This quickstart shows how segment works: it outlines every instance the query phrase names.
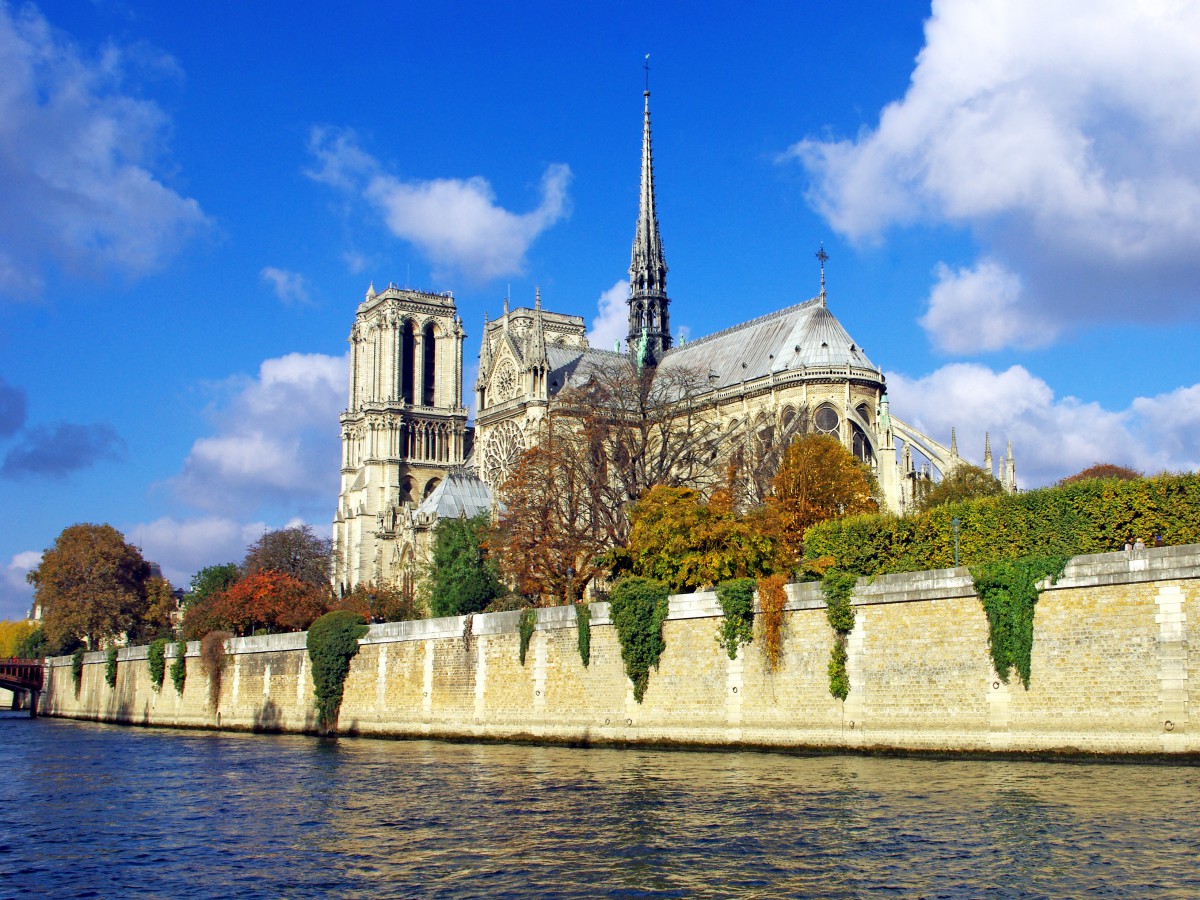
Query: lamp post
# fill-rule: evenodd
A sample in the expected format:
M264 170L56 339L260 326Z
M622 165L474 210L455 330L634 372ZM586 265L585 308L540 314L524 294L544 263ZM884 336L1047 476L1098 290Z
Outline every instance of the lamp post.
M954 517L951 522L954 535L954 565L956 569L959 565L959 530L961 522L958 517Z

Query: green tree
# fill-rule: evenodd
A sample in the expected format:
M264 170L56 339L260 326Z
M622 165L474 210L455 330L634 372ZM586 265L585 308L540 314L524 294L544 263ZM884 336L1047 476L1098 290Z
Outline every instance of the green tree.
M17 651L28 646L35 633L40 633L41 629L35 622L21 620L17 621L3 620L0 624L0 658L16 657L25 658L34 658Z
M264 571L280 572L317 587L327 587L330 583L332 556L332 540L316 536L311 526L306 524L267 532L249 548L241 568L241 575L248 576Z
M998 496L1006 492L1000 481L984 469L970 464L962 464L945 476L942 480L927 491L917 504L916 512L925 512L947 503L957 502L990 496Z
M203 601L212 595L226 590L234 585L240 577L240 570L238 564L230 562L223 564L207 566L194 574L191 580L189 590L184 596L182 605L185 610L195 604Z
M146 584L150 576L150 568L137 548L127 543L121 533L110 525L76 524L63 529L52 547L46 550L39 565L29 573L28 579L35 587L35 597L41 608L47 641L57 649L76 640L82 640L95 650L105 641L139 630L147 610Z
M472 518L442 519L435 528L430 563L424 586L428 596L430 613L436 617L463 615L482 611L492 599L503 594L505 590L497 575L496 568L487 551L486 540L489 530L488 514L482 513Z

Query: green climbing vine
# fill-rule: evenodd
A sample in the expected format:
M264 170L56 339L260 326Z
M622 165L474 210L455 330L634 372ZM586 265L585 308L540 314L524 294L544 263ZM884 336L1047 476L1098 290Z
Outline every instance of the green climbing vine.
M74 688L74 691L77 697L81 689L82 676L84 663L84 648L80 647L73 654L71 660L71 669Z
M527 608L521 611L518 625L519 635L519 656L520 664L524 666L529 644L536 627L537 619L537 612L531 608Z
M1027 557L1015 560L1004 560L971 568L972 577L989 622L989 647L996 672L1002 681L1008 682L1014 669L1027 691L1030 682L1034 616L1038 595L1037 583L1048 577L1054 583L1062 575L1068 560L1067 556L1051 556L1042 558Z
M175 658L170 668L170 673L174 687L178 695L182 695L186 680L186 660L187 644L185 640L179 639L175 646Z
M591 612L590 605L580 603L575 605L576 620L578 639L578 648L583 667L588 667L590 662Z
M753 637L755 580L751 578L738 578L721 582L716 586L715 593L723 613L722 622L718 635L718 641L731 660L736 659L739 647L750 643Z
M610 593L610 615L620 643L626 673L633 684L634 699L641 704L649 679L649 671L652 666L656 668L665 645L662 634L662 626L669 612L668 587L662 582L641 577L628 577L619 582Z
M147 655L148 669L152 686L155 691L161 691L165 674L165 650L168 640L160 638L152 642L148 648Z
M118 650L116 646L110 646L107 651L106 657L105 678L107 685L111 688L115 688L117 680Z
M849 693L849 680L846 666L848 655L846 649L847 638L854 628L855 614L851 601L851 596L858 577L852 573L829 570L822 576L822 591L826 600L827 619L835 634L828 670L831 695L844 701Z
M224 671L228 661L226 643L233 637L229 631L211 631L203 637L200 644L200 660L202 670L208 679L209 693L209 707L214 713L218 712Z
M344 683L350 669L350 662L359 650L358 640L367 634L369 629L362 615L346 610L335 610L320 617L310 625L307 635L306 646L312 665L319 729L324 732L335 730L343 694Z

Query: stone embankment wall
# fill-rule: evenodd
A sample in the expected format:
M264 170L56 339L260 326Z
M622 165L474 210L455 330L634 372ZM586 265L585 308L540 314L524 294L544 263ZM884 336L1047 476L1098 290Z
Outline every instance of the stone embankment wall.
M351 666L340 716L341 732L392 736L606 743L880 749L919 751L1200 755L1200 727L1189 727L1189 685L1200 684L1200 653L1189 654L1189 623L1200 623L1200 545L1077 557L1036 606L1031 688L997 679L987 649L988 624L966 568L880 577L855 589L856 625L848 641L850 693L844 704L829 695L827 667L833 637L818 584L790 586L781 665L771 674L756 641L731 661L716 640L721 611L712 592L672 597L660 667L652 672L643 704L635 703L606 604L593 604L590 667L580 663L574 612L569 608L541 609L524 667L518 662L518 612L372 626ZM78 693L67 656L51 660L41 712L50 715L148 725L302 732L314 730L313 689L303 633L234 640L216 709L210 708L196 642L188 646L186 688L177 695L168 674L160 691L150 684L144 647L121 650L115 689L104 683L104 653L88 653Z

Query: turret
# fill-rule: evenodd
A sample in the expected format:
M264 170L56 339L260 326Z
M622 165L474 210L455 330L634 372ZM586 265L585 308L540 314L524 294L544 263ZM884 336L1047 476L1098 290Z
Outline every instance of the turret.
M650 93L648 89L644 92L645 103L643 131L639 212L630 264L629 329L626 342L628 352L637 355L639 363L655 366L671 346L666 278L667 271L657 219L653 169L649 101Z

